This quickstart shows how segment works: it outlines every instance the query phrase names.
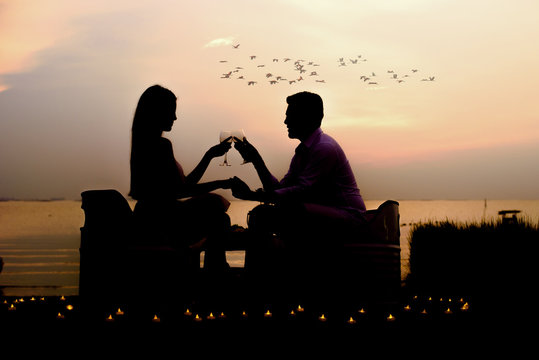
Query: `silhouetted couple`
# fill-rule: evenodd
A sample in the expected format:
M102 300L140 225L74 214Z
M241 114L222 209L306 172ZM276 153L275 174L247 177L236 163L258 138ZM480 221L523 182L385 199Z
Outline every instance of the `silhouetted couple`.
M256 148L244 138L234 145L245 160L253 164L264 188L253 191L240 178L198 183L213 158L223 156L231 147L231 142L223 142L210 148L192 172L185 175L179 163L175 159L170 141L162 136L163 132L170 131L176 118L176 96L168 89L156 85L147 89L141 96L134 117L132 132L131 177L131 197L137 200L134 214L142 219L152 219L163 231L163 238L172 246L196 249L203 245L206 249L205 267L220 269L227 267L224 253L223 240L230 230L230 219L226 213L229 203L225 198L211 192L217 189L230 189L236 198L264 202L250 212L248 224L251 235L247 251L246 268L258 275L268 274L267 269L278 271L282 261L298 256L305 258L316 256L311 250L329 249L338 245L338 240L326 235L331 227L353 226L364 222L365 206L349 163L343 151L336 141L321 130L320 126L324 115L322 99L317 94L302 92L288 97L285 123L288 129L288 137L301 141L291 161L289 171L281 181L277 180L268 169Z

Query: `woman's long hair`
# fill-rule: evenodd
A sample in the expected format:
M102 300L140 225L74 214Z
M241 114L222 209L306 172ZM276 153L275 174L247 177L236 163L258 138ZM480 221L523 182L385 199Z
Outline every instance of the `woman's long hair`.
M160 139L162 132L162 119L166 117L167 112L175 103L177 99L174 93L168 89L158 85L153 85L145 90L138 101L133 120L132 129L130 166L131 170L131 189L129 195L136 199L137 195L137 180L139 176L139 167L140 159L149 151L148 147L152 146L153 140Z
M162 131L160 122L163 117L172 104L176 102L177 98L173 92L159 85L154 85L145 90L140 98L135 111L132 127L132 138L160 136Z

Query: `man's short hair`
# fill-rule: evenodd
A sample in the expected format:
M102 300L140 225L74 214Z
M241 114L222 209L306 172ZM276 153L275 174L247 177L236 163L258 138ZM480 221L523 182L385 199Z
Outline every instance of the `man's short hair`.
M312 121L313 126L320 127L324 115L322 98L317 94L305 91L288 96L286 100L288 105L293 105L299 107L304 115L305 120Z

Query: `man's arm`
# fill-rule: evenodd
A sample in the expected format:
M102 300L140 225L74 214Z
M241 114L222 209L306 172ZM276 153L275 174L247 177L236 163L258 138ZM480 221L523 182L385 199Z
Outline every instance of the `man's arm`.
M304 168L291 180L288 182L286 176L281 183L281 186L275 189L275 197L279 199L291 199L300 200L304 194L312 192L320 182L327 180L335 170L335 166L337 162L337 154L332 146L324 144L319 144L309 155L308 161Z
M243 141L237 141L234 146L240 153L243 158L246 162L252 162L255 169L263 186L264 190L271 191L278 185L278 181L270 172L261 156L255 147L251 144L244 137Z

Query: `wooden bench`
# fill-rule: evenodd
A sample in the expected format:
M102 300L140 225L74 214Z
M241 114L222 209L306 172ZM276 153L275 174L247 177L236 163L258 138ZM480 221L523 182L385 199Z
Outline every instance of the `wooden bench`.
M189 265L188 256L198 256L164 246L154 246L151 239L155 237L155 229L145 229L135 220L129 203L117 190L85 190L81 195L85 221L81 231L79 292L82 300L94 304L121 303L134 298L148 302L158 302L164 299L187 294L195 289L197 280L196 269ZM347 234L336 232L333 236L345 237L339 240L345 245L331 264L334 269L327 275L334 278L331 283L338 286L338 290L324 291L323 285L320 292L340 299L350 305L367 302L389 303L397 301L401 282L400 263L400 233L398 203L394 201L386 201L377 209L367 211L368 225ZM232 244L229 248L235 250L246 247Z

